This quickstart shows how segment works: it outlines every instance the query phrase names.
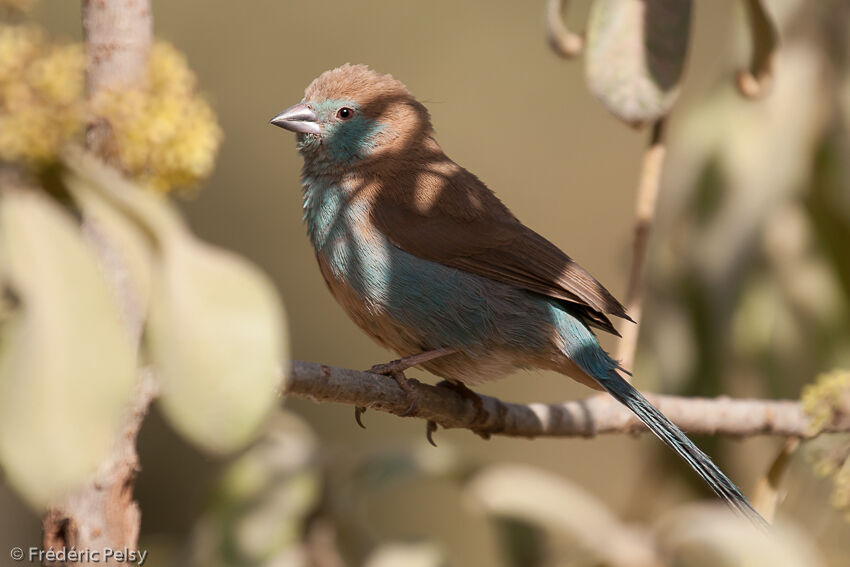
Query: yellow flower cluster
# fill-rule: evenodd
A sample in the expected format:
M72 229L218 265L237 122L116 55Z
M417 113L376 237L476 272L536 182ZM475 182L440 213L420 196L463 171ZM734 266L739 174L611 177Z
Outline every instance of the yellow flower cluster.
M817 434L841 415L850 415L850 370L836 370L831 372L820 375L814 383L806 386L803 390L801 399L804 411L811 421L812 434Z
M811 421L813 434L819 433L837 418L850 416L850 370L838 370L821 375L814 384L808 386L803 390L802 401L804 411ZM821 476L832 477L833 491L831 498L832 503L837 509L845 511L850 522L850 439L830 439L829 443L814 454L813 459L816 471Z
M61 147L82 129L85 58L82 47L77 44L59 45L48 42L39 28L26 25L0 25L0 161L45 162L55 157Z
M95 115L106 119L112 128L116 153L122 167L138 180L162 191L193 185L211 173L222 136L215 114L207 101L196 93L197 81L184 56L170 44L158 41L152 48L149 66L149 83L146 91L132 90L104 92L95 98L92 110Z
M87 119L105 119L111 126L110 149L126 172L137 180L164 192L174 188L194 185L211 173L223 135L210 104L197 93L197 80L183 55L171 45L159 41L154 45L150 57L148 86L144 89L131 89L102 92L88 106L84 97L85 55L81 44L61 45L48 42L40 28L34 26L0 24L0 161L15 162L38 167L55 160L64 145L80 134Z

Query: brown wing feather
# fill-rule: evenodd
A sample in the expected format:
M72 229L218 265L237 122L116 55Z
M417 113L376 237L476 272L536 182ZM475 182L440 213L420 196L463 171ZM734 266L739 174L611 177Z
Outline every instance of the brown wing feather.
M630 320L623 306L591 275L552 243L522 224L480 180L442 155L442 160L430 162L429 166L406 176L395 175L388 186L375 188L370 192L373 197L372 218L376 226L393 244L415 256L437 262L568 302L573 310L589 324L618 335L606 313Z

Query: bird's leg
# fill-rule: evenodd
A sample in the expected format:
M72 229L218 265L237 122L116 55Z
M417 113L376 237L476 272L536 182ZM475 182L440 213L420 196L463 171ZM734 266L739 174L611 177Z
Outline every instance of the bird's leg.
M450 354L457 352L457 349L446 347L440 349L430 350L400 359L394 360L387 363L379 364L373 366L368 371L372 373L384 375L390 375L394 372L403 372L408 369L413 367Z
M392 377L406 394L411 404L400 416L404 417L411 415L416 411L418 403L418 395L414 385L404 374L405 370L423 363L457 352L454 348L445 347L438 349L427 351L385 363L372 366L368 371L375 374L386 375ZM360 417L367 408L358 406L355 410L355 419L359 426L365 428Z

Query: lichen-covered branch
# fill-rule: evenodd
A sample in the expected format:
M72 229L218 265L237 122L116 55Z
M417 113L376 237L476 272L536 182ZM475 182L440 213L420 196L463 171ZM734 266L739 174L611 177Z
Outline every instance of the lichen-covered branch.
M645 428L626 408L607 396L601 395L559 404L512 404L482 394L482 411L480 415L474 401L451 389L414 382L418 396L416 408L410 415L432 421L445 428L466 428L481 434L495 434L516 437L592 437L599 434L644 432ZM811 424L798 401L784 400L735 399L724 397L710 399L657 395L648 395L649 400L683 429L691 433L743 437L758 435L773 435L804 438L811 434ZM410 400L392 377L294 360L290 375L284 387L284 395L370 408L398 415L404 414L410 408ZM850 416L843 416L826 427L824 431L850 431Z

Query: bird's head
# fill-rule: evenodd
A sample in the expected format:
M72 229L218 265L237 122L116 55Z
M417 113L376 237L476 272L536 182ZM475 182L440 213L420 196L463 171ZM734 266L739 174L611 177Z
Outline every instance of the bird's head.
M427 109L414 98L403 84L390 75L380 74L363 65L347 64L323 73L308 86L303 100L273 117L269 123L297 133L298 149L305 159L331 168L348 167L408 152L432 133Z

